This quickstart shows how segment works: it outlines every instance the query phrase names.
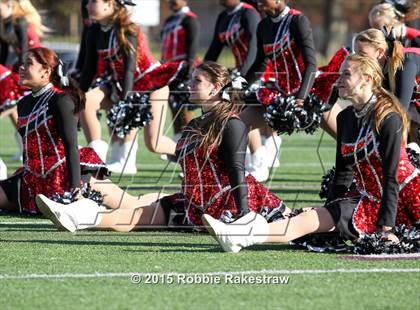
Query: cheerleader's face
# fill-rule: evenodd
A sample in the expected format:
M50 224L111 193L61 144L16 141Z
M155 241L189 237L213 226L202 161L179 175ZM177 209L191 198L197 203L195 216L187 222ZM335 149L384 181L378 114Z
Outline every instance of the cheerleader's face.
M369 21L370 27L381 30L385 25L388 25L388 21L389 22L386 17L387 16L381 15L376 15L372 16L369 16Z
M283 11L287 4L286 1L282 0L258 0L258 10L263 13L271 17L275 17L277 16Z
M89 1L86 7L88 11L89 15L90 18L94 21L99 22L99 23L108 21L113 15L115 11L114 5L114 1L112 0L89 0Z
M0 14L1 18L5 19L11 17L13 13L13 3L10 1L3 1L1 2L0 3Z
M184 0L168 0L169 6L172 12L176 12L180 10L185 6L187 5L186 1Z
M194 70L190 82L190 101L193 103L202 105L207 104L214 102L213 98L217 97L218 90L210 81L206 74L200 70Z
M337 86L339 93L339 98L346 100L353 100L356 96L367 83L366 78L362 73L360 69L360 63L353 61L345 61L342 66L340 70L341 74L337 82Z
M232 9L236 7L240 2L239 0L221 0L219 1L221 5L229 9Z
M373 46L367 42L356 41L354 45L354 51L362 56L363 56L379 60L383 58L385 53L383 49L379 48L377 48Z
M28 87L34 90L38 89L46 85L50 81L51 69L46 69L38 62L37 62L35 58L28 53L25 56L22 64L19 68L19 85Z

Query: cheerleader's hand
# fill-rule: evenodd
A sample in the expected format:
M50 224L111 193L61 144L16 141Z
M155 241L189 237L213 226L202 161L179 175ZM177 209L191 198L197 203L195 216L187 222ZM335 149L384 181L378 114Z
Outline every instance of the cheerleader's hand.
M382 239L386 241L389 241L395 243L399 243L399 240L397 236L392 232L392 228L390 227L384 226L382 229Z
M72 196L75 202L76 201L83 199L85 197L83 197L81 188L76 187L76 188L71 189Z
M301 108L304 108L304 100L302 99L296 99L296 101L295 101L297 106Z

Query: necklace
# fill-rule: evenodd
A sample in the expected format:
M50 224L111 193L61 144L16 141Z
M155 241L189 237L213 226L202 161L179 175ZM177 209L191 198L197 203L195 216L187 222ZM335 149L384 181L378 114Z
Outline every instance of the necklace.
M372 95L368 101L366 103L363 108L359 111L354 110L354 111L356 118L360 119L363 118L370 112L377 100L376 101L376 97L373 93Z
M44 86L39 90L35 92L32 92L32 96L36 98L37 97L38 97L42 95L47 91L53 87L52 83L48 83L48 84Z

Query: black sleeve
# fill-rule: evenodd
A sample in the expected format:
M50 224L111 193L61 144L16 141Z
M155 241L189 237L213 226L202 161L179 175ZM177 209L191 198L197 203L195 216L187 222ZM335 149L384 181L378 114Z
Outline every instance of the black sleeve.
M191 72L193 68L193 65L195 61L198 49L199 43L199 24L197 18L195 18L190 16L186 16L183 20L182 26L183 26L186 32L186 49L187 47L186 53L188 61L189 72Z
M214 35L211 44L204 57L204 61L217 61L218 58L223 48L223 43L219 40L218 33L218 26L220 22L221 16L220 14L215 25Z
M5 44L15 46L17 43L17 37L15 32L13 31L8 31L9 28L6 26L6 21L5 23L4 19L0 18L0 41ZM8 24L10 23L8 22L7 22Z
M79 53L77 60L77 62L75 68L79 71L80 71L84 68L83 67L85 60L87 40L87 35L89 27L89 26L84 25L83 28L81 36L80 44Z
M249 84L251 84L260 77L263 73L267 65L266 57L265 57L262 38L263 38L263 20L259 23L256 31L257 35L257 54L255 58L254 62L246 74L245 77Z
M411 47L420 48L420 36L417 36L411 40L410 45Z
M249 38L249 43L248 52L240 70L242 76L245 76L251 66L254 62L257 54L257 30L258 24L260 20L259 14L254 10L246 10L242 17L243 21L244 28L247 38Z
M80 83L80 87L82 91L87 92L91 85L93 79L96 73L96 67L98 59L96 42L98 35L98 25L94 25L88 28L88 32L86 36L86 41L85 58L83 66L83 70L81 72Z
M244 123L240 120L236 118L232 118L228 122L223 132L223 136L221 144L219 148L219 153L226 165L229 179L237 208L238 213L248 210L248 201L247 197L248 193L247 184L245 176L245 167L244 165L246 150L248 142L248 132Z
M69 172L71 188L80 187L81 178L80 169L80 161L77 138L77 124L78 120L74 113L75 106L70 97L63 95L59 95L57 100L50 103L50 107L52 111L53 118L57 127L58 132L63 141L65 151L67 167Z
M305 15L301 14L295 17L290 27L291 35L295 40L298 49L302 51L303 62L305 66L305 70L302 77L302 83L300 88L296 96L299 99L305 99L313 85L317 68L316 67L316 55L311 26L308 18Z
M385 119L380 129L378 140L379 140L379 152L382 160L383 178L383 191L377 225L380 226L388 226L393 227L395 224L396 215L399 192L399 186L397 177L400 155L400 150L402 138L402 125L401 118L395 113L393 113Z
M402 106L403 106L408 110L409 106L413 93L416 83L416 77L420 70L420 56L411 53L407 53L404 60L403 68L401 68L396 72L395 81L396 85L395 94L399 100Z
M19 19L18 19L15 25L15 30L17 38L17 46L19 50L19 52L17 56L18 58L18 62L20 65L23 61L23 57L26 53L28 50L28 34L27 32L28 28L28 24L25 18L21 18Z
M136 69L137 51L138 42L136 37L137 36L129 34L131 35L127 35L127 38L130 43L134 49L135 50L128 53L124 53L124 75L123 86L122 84L123 91L122 98L126 97L127 92L132 91L134 83L134 74Z
M344 196L350 187L353 180L353 168L351 164L345 162L341 152L341 147L343 132L343 130L346 126L346 121L348 121L348 117L346 115L353 112L348 109L346 109L338 114L337 119L337 129L336 152L336 160L335 165L336 171L334 176L333 185L330 189L327 201L327 203L331 201Z

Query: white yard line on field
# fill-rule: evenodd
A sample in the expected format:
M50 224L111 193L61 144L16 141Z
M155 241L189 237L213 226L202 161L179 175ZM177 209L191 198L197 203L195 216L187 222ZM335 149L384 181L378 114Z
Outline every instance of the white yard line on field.
M98 272L94 273L74 273L52 274L31 274L9 275L6 274L0 275L0 280L9 280L52 279L80 279L103 278L131 277L134 275L141 277L154 275L161 276L226 276L230 275L234 276L249 275L301 275L334 274L340 273L343 274L354 274L377 273L420 273L420 268L371 268L369 269L293 269L289 270L285 269L273 270L259 270L237 271L228 272L224 271L203 273L181 273L177 272L155 273L133 272L127 272L105 273Z

